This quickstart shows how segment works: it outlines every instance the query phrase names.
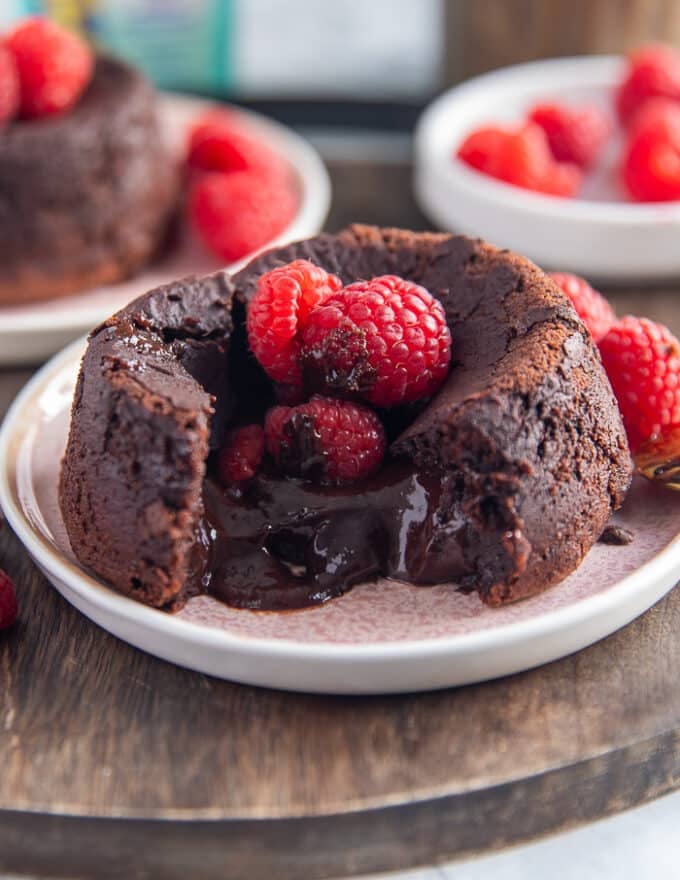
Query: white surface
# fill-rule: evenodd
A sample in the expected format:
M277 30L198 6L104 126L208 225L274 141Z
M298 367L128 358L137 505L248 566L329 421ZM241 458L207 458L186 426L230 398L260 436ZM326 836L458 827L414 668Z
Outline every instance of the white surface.
M252 254L227 267L195 242L184 232L178 247L134 278L115 285L109 285L75 295L23 306L0 307L0 365L35 363L40 362L105 319L132 299L152 288L189 274L207 274L224 267L234 271L252 259ZM265 248L311 236L320 230L329 210L331 193L330 180L324 164L315 149L295 132L258 114L238 109L239 115L275 150L287 159L293 169L300 188L300 207L293 221L278 237L267 244ZM215 104L198 98L163 95L160 105L161 119L167 140L177 155L181 155L187 129L197 117Z
M611 633L645 611L675 584L680 560L680 535L638 569L606 589L562 607L545 610L517 620L445 637L396 641L316 642L242 635L238 631L203 625L144 606L109 589L79 567L70 554L57 510L56 489L72 394L83 344L79 341L51 360L25 387L10 408L0 432L0 503L13 529L41 570L69 602L114 635L158 657L214 676L262 686L310 692L343 693L381 693L425 690L475 682L523 670L569 654ZM539 596L552 604L556 588ZM354 602L356 591L346 598Z
M553 880L678 880L680 873L680 791L644 806L582 828L527 845L510 849L498 854L458 863L414 871L372 875L372 880L441 880ZM369 880L365 877L356 880Z
M659 279L680 274L680 202L641 204L626 202L618 180L617 167L621 142L612 142L599 170L589 179L581 199L562 199L534 193L497 181L472 169L451 155L467 134L482 124L520 122L534 102L552 98L575 104L592 102L612 114L612 91L622 75L623 60L616 57L578 57L535 62L501 70L473 79L439 97L424 113L416 130L415 192L423 210L440 228L481 236L497 245L519 251L545 268L574 271L596 279L610 280Z

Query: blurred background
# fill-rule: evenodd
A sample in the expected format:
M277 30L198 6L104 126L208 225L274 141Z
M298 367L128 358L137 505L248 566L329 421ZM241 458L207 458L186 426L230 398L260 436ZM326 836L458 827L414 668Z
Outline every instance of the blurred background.
M89 34L98 44L138 64L162 87L219 96L256 106L292 124L368 127L391 131L408 131L427 100L447 86L482 71L526 60L557 55L619 52L648 39L680 40L680 4L675 0L368 0L175 0L1 0L0 27L26 14L47 13L62 23Z
M356 220L391 225L396 218L415 229L431 226L416 207L411 192L411 133L422 108L444 88L478 73L512 63L558 55L620 52L654 38L680 44L680 2L676 0L334 0L326 3L319 0L0 0L0 28L27 14L44 13L90 36L98 45L138 64L160 87L230 100L264 112L300 130L321 152L330 169L336 197L327 226L332 229Z

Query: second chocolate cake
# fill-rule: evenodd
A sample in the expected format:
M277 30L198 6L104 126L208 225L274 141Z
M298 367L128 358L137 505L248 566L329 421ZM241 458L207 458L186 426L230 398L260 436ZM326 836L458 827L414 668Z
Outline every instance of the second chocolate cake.
M531 595L563 579L579 564L625 496L631 473L631 461L617 405L588 332L552 281L526 259L465 237L354 226L336 235L324 235L266 253L233 278L223 273L203 279L187 279L146 294L93 332L81 367L60 486L60 503L71 544L78 560L123 593L157 607L174 607L193 593L208 592L241 608L289 608L322 602L380 574L419 584L450 583L496 605ZM344 283L389 273L417 282L443 303L452 338L452 370L440 391L421 407L397 410L385 420L390 444L384 466L376 475L350 487L325 488L263 472L243 491L229 492L212 477L211 450L218 448L226 425L245 418L260 418L273 401L273 388L248 351L243 323L247 304L262 272L302 257L338 275Z
M96 62L93 78L81 99L70 111L39 119L13 121L0 134L0 305L25 303L62 296L131 277L156 256L164 240L176 204L179 181L178 170L162 138L157 109L157 95L142 74L120 61L100 56Z

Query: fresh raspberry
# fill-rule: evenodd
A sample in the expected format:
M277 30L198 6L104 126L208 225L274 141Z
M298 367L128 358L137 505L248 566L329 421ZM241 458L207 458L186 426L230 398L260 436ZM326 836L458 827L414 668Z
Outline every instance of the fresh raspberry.
M18 615L18 607L14 585L12 581L4 571L0 569L0 630L7 628L14 624Z
M569 299L580 317L590 332L595 342L599 342L609 331L616 320L616 316L609 302L584 279L574 274L561 272L554 272L549 275Z
M680 343L666 327L644 318L626 316L615 324L599 344L602 359L619 404L631 449L634 453L643 442L656 435L661 435L680 425Z
M94 66L93 55L88 45L81 38L46 18L34 17L23 21L5 38L5 44L14 58L20 84L20 113L24 118L40 117L62 112L75 104L91 79Z
M582 185L583 175L578 166L572 163L560 162L553 162L545 177L535 189L539 192L548 195L567 198L572 197L576 194Z
M624 183L629 193L635 200L649 202L670 201L680 199L680 104L663 99L653 99L641 107L632 118L628 140L624 150L622 173Z
M541 127L533 123L529 123L502 141L491 172L497 178L517 186L538 192L567 197L575 194L581 184L582 176L577 166L569 163L557 163L554 159L545 133Z
M0 128L16 116L19 108L20 94L19 79L13 57L6 47L0 44Z
M189 214L199 235L209 249L219 257L232 262L260 249L284 231L295 215L298 205L298 198L292 187L285 181L264 178L259 173L243 171L229 173L213 172L204 174L194 182L189 195Z
M593 165L602 149L610 133L610 125L608 119L599 108L592 106L573 107L556 103L543 103L537 105L530 111L529 119L540 126L546 134L551 151L555 159L561 162L573 163L585 169Z
M673 101L665 98L653 98L646 101L632 116L627 131L629 140L642 133L648 134L660 139L675 137L680 125L680 102Z
M321 391L362 396L376 406L387 407L419 400L435 393L447 376L451 357L451 338L442 304L423 287L395 276L387 275L350 285L311 312L302 334L302 355L305 380L309 386Z
M225 109L218 109L204 114L194 125L190 132L186 163L189 168L198 171L256 171L270 177L275 176L284 180L290 176L290 170L285 160L248 130L247 125L238 113Z
M528 123L502 144L495 166L495 176L509 183L531 190L548 194L567 197L574 195L581 183L581 173L575 165L568 163L558 163L553 158L546 134L540 126Z
M530 122L515 130L492 127L480 128L469 135L455 154L469 165L495 178L520 187L541 193L564 197L573 196L582 184L582 173L576 164L556 162L551 151L545 131L537 124Z
M493 167L501 145L510 134L509 130L496 126L481 127L469 134L455 152L455 156L473 168L486 173L493 173Z
M251 424L232 429L227 432L221 449L217 459L217 470L219 479L224 485L228 485L250 479L257 473L264 451L264 432L261 426L255 424Z
M619 116L624 123L628 122L645 101L651 98L660 97L680 101L680 56L673 47L664 45L649 45L637 50L629 56L628 70L616 96L616 102Z
M300 330L306 324L310 311L342 288L340 279L307 260L297 260L289 264L273 269L260 277L257 289L248 306L247 321L248 340L252 352L270 377L276 382L297 388L302 387L302 375L300 363Z
M274 407L267 414L265 424L266 441L268 450L284 473L326 484L345 484L367 477L379 469L384 456L386 441L383 427L377 415L367 407L356 403L314 395L309 402L296 407Z

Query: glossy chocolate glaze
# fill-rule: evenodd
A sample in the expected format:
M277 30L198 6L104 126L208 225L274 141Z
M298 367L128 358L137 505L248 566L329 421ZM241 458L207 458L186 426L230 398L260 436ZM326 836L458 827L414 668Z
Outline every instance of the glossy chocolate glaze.
M377 476L358 485L339 488L323 488L301 480L284 479L275 475L262 475L238 488L225 489L209 478L204 485L204 513L201 541L207 549L200 578L202 589L231 605L256 609L289 609L323 602L347 591L353 585L381 575L421 584L439 582L432 554L433 519L438 509L443 484L439 475L420 475L410 462L394 462L384 467Z

